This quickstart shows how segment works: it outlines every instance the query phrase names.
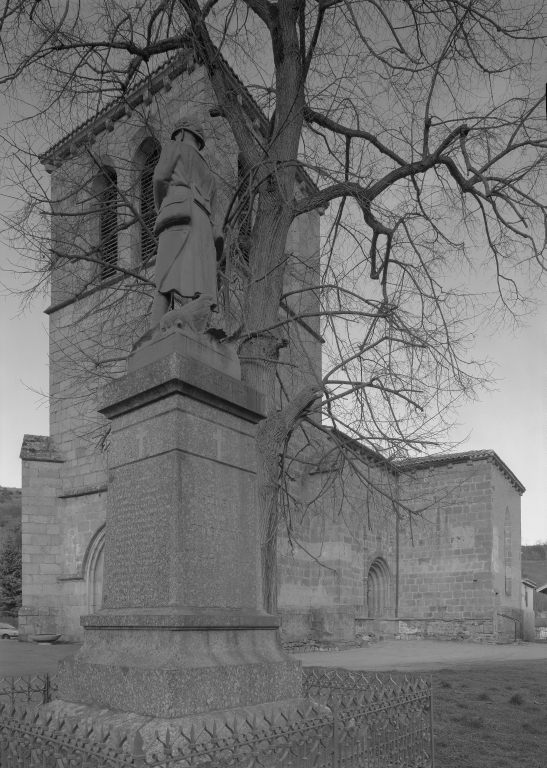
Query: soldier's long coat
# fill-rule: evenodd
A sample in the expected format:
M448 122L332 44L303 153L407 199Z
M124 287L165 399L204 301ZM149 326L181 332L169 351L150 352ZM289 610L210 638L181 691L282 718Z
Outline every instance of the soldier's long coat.
M216 182L207 163L199 151L181 142L169 141L163 147L153 178L155 203L158 214L155 225L155 233L160 237L155 269L155 281L157 289L164 294L174 290L183 297L191 297L198 293L211 295L217 303L216 261L215 238L221 234L216 225Z

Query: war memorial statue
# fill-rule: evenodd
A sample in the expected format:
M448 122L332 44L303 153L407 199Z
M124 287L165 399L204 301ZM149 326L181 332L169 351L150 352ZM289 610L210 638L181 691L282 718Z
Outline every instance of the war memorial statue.
M201 151L205 144L203 127L197 117L189 116L179 121L172 132L171 140L165 143L153 176L155 205L158 212L154 232L159 240L155 269L156 292L152 308L151 327L155 327L174 304L175 295L181 298L183 304L199 298L201 307L207 306L213 311L217 305L217 262L222 255L224 241L221 229L217 226L217 193L215 179ZM204 332L208 313L201 313L198 331Z
M77 655L61 665L58 700L46 706L56 714L145 732L193 723L192 717L214 712L233 717L238 710L261 713L304 702L301 666L283 651L278 633L280 619L263 611L256 481L256 424L265 417L264 396L242 381L235 345L206 332L207 321L217 302L216 257L222 253L223 238L216 226L216 182L200 151L205 143L200 123L194 117L178 122L162 151L154 177L159 245L155 274L157 290L153 305L152 328L135 345L127 361L127 373L103 388L99 410L111 423L108 457L109 480L105 540L103 605L97 612L83 617L84 643ZM169 309L177 295L177 309Z

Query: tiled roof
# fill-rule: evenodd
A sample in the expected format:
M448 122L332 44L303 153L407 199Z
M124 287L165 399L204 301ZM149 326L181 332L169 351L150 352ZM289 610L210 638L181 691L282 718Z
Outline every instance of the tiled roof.
M347 446L360 455L365 462L374 466L383 466L387 471L396 472L393 462L388 459L378 452L362 444L359 440L348 435L338 428L327 428L333 438L342 444ZM329 453L327 458L320 459L318 466L311 474L328 472L338 467L339 457Z
M124 97L114 98L97 112L50 147L40 158L44 165L53 165L69 156L73 148L86 143L92 135L97 135L105 130L113 131L113 123L122 118L163 88L186 70L192 72L196 65L192 47L188 44L186 48L172 57L148 75L144 75ZM254 127L266 135L269 129L269 120L237 74L222 56L223 65L240 94L249 117L253 122ZM316 191L317 187L304 169L298 168L298 179L311 191Z
M378 466L383 466L386 470L399 474L418 469L424 469L429 467L484 460L491 462L501 471L520 493L524 493L526 489L514 474L493 450L488 449L449 453L435 454L427 456L391 460L385 457L381 453L363 445L358 439L353 438L337 428L330 428L330 433L340 441L345 443L361 455L366 462ZM337 461L333 458L320 464L317 471L324 472L329 470L329 463L333 469Z
M125 97L116 97L112 99L103 107L51 146L40 158L44 164L67 156L70 152L71 147L88 139L92 133L96 135L109 128L108 120L112 123L126 115L128 111L140 105L146 97L147 91L154 95L164 86L167 75L171 81L193 63L190 52L186 51L165 62L149 75L143 75Z
M516 489L522 494L526 489L514 474L493 450L489 449L437 454L412 458L388 460L378 452L363 445L357 440L345 434L340 429L330 429L331 433L339 440L346 442L355 450L359 452L364 460L377 466L381 465L387 470L399 474L418 469L460 463L470 463L481 460L486 460L494 464ZM319 472L328 471L328 462L324 462L324 466L317 467ZM330 463L334 466L334 458Z
M506 477L520 493L524 493L526 489L514 474L501 459L496 452L490 449L484 449L444 454L440 454L399 460L395 461L396 466L403 471L442 465L485 460L489 461L495 465Z

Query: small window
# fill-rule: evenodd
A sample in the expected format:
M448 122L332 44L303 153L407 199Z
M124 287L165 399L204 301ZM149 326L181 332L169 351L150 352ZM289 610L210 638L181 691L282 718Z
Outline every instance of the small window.
M115 275L116 271L111 265L118 264L118 203L117 174L112 168L105 168L101 175L101 186L99 194L100 220L100 255L103 262L101 269L101 279L105 280Z
M156 240L152 233L156 217L156 212L154 200L153 181L153 173L159 159L161 149L159 144L155 143L147 154L140 176L140 196L141 236L140 240L141 250L141 260L144 262L155 256L157 248Z

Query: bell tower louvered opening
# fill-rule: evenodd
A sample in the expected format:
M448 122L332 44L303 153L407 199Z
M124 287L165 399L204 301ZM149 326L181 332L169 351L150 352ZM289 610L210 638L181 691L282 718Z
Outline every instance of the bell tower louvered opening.
M100 218L100 255L103 263L101 267L101 279L105 280L115 275L116 271L112 265L118 264L118 208L119 198L117 184L117 174L112 168L103 168L101 175L101 186L99 194Z
M155 142L149 145L146 149L146 158L140 176L140 215L141 219L140 226L141 233L140 242L140 253L142 262L146 262L155 256L157 249L157 244L156 239L153 234L154 225L156 217L156 212L154 200L153 181L153 173L159 159L161 149L159 143Z

